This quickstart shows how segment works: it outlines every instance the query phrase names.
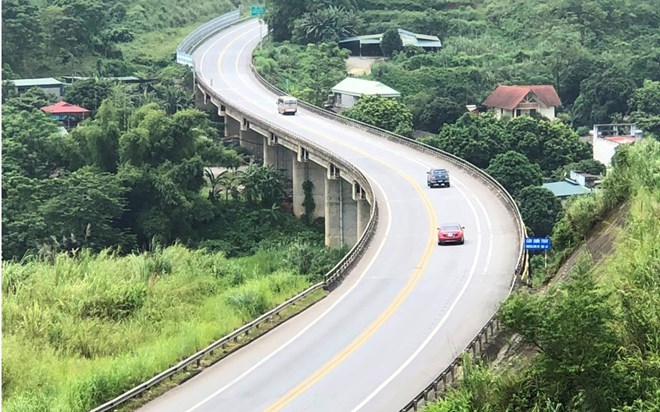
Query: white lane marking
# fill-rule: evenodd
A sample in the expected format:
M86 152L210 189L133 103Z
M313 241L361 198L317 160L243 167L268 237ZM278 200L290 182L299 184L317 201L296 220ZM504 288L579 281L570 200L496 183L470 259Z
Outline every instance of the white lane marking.
M436 336L442 327L446 322L456 306L465 293L475 274L481 247L481 236L479 236L476 257L471 268L470 274L456 298L445 314L427 337L409 358L390 376L350 412L356 412L363 408L400 374L403 370L409 366L414 360ZM486 219L488 228L490 233L487 259L484 268L484 274L487 270L492 256L492 228L491 221L482 203L474 196L481 209ZM477 231L481 234L481 229L479 219L476 211L471 201L467 200L472 210L473 214L477 219ZM457 188L461 193L462 189Z
M191 412L198 408L221 393L228 389L283 350L296 340L321 320L353 291L361 282L364 278L366 274L379 257L388 237L390 234L392 218L391 215L391 209L383 188L378 182L373 181L380 191L385 202L387 213L387 222L386 231L382 241L377 250L365 269L360 275L355 283L334 303L319 316L298 333L274 351L237 377L215 392L193 406L186 412ZM205 53L202 58L203 61Z
M456 305L467 289L471 281L474 274L480 253L481 245L481 236L478 236L478 243L477 252L470 275L458 296L454 301L446 314L431 334L403 366L364 401L355 410L359 409L370 400L403 370L424 348L428 343L438 332L441 327L446 321ZM290 344L294 340L301 335L315 323L323 317L352 291L356 287L375 260L374 258L367 268L361 275L357 282L333 305L310 325L284 345ZM486 272L492 256L492 227L490 219L481 201L475 195L474 197L488 222L489 234L489 250L485 267L483 272ZM280 351L284 347L281 347L242 375L238 377L227 386L209 397L209 399L215 396L235 383ZM480 225L480 221L473 204L462 189L457 188L463 197L468 203L476 220L478 229L477 232L481 235ZM382 147L383 149L396 154L418 164L430 167L428 163L413 159L407 156L402 156L401 153L395 152L387 147ZM238 68L239 59L237 58L235 66L238 77L241 78L242 74ZM391 218L391 211L388 206L388 228L387 232L389 233ZM468 191L472 193L459 179L455 179L459 185L464 187ZM239 57L244 51L249 44L248 42L239 52ZM243 83L251 89L257 91L254 87L244 81ZM368 141L361 136L356 134L361 141ZM379 254L383 244L381 244L376 256ZM382 187L376 183L384 194ZM203 60L208 50L207 50L201 60ZM249 41L259 37L255 36ZM191 411L197 407L197 405L190 410ZM206 400L199 403L204 404ZM254 104L256 101L249 101Z
M468 277L460 291L445 314L427 337L409 358L400 367L366 398L356 407L351 411L354 412L362 408L369 402L400 374L426 347L432 341L449 318L455 308L467 290L476 272L477 266L481 252L482 235L480 218L470 198L466 195L465 191L469 192L478 204L486 220L489 232L488 252L483 272L487 272L492 256L493 245L492 224L489 216L483 204L479 199L460 179L454 178L458 185L457 189L461 195L467 202L475 219L477 226L477 251ZM395 152L388 147L380 146L385 150L395 154L406 159L412 163L418 164L427 168L432 168L431 164L421 159L412 158L399 152ZM236 73L246 87L258 93L260 91L244 80L238 64L238 57L235 64ZM242 47L237 56L242 55L249 43ZM356 134L362 142L368 139ZM264 105L256 104L252 101L253 105L266 107ZM349 145L343 144L345 146L350 147ZM465 190L460 188L462 186Z
M377 251L368 264L355 283L329 307L319 316L294 336L274 351L237 377L224 386L202 400L185 412L192 412L204 404L228 389L243 379L252 372L268 361L291 344L310 329L321 320L350 294L361 282L379 256L386 242L384 240L379 246ZM383 240L387 239L389 235L391 227L391 210L388 205L387 210L387 223L386 232ZM384 192L380 185L376 183L380 190Z

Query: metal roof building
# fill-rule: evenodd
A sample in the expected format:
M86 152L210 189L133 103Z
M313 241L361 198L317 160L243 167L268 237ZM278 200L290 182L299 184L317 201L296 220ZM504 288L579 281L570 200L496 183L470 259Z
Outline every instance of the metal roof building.
M364 95L376 95L389 98L396 98L402 96L399 92L380 82L376 81L347 77L331 89L334 96L334 103L336 107L345 108L353 107L359 98Z
M338 42L340 46L347 48L362 55L364 53L369 55L374 54L381 55L380 44L384 33L375 34L349 37L341 40ZM435 51L441 47L442 43L437 36L418 34L399 28L398 31L404 46L415 46L423 48L428 51Z
M35 87L41 88L45 92L53 94L59 97L63 94L64 83L54 78L35 78L31 79L24 79L10 80L11 84L12 82L19 93L24 92L29 89Z
M546 183L541 186L551 191L556 197L562 198L576 195L587 194L592 192L592 190L588 188L578 184L574 184L567 181L557 181L559 182Z

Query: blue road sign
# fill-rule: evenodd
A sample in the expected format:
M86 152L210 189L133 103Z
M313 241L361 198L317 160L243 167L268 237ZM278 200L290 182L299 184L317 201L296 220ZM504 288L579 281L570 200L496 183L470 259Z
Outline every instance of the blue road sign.
M251 10L251 16L263 16L265 13L265 6L261 5L263 6L251 6L250 12Z
M545 238L525 237L525 250L549 250L551 247L551 242L550 238Z

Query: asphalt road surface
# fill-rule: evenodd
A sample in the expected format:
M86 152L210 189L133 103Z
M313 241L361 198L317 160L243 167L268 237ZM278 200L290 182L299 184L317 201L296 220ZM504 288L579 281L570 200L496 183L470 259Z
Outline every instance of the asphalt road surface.
M499 198L479 180L433 157L318 116L300 108L296 116L282 116L277 113L276 97L259 84L249 70L252 50L257 47L260 31L255 19L223 31L206 41L193 55L204 79L228 102L315 142L356 165L372 183L380 206L380 220L375 236L367 252L342 285L320 303L144 407L143 411L398 411L450 364L495 312L510 290L519 246L514 218ZM436 226L442 222L457 222L465 226L465 245L441 246L436 245ZM429 189L426 185L426 171L432 167L445 167L449 170L452 187Z

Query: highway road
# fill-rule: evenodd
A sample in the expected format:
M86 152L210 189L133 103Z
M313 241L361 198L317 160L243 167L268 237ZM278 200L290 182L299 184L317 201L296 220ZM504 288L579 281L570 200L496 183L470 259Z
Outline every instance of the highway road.
M219 362L141 409L145 411L398 411L450 364L494 313L510 291L519 248L515 220L501 199L479 180L435 158L300 109L295 117L278 115L274 96L253 77L249 68L252 52L258 43L260 32L256 19L229 28L206 41L193 55L205 83L210 84L230 104L257 115L319 144L358 167L372 183L379 203L380 217L376 233L367 252L341 286L328 297L300 315ZM437 246L435 228L442 222L457 222L466 227L466 244L459 246ZM429 189L426 185L426 171L432 167L447 167L453 183L450 188Z

